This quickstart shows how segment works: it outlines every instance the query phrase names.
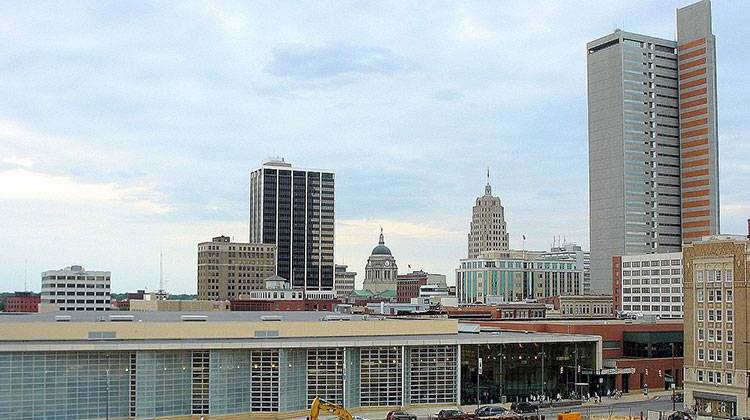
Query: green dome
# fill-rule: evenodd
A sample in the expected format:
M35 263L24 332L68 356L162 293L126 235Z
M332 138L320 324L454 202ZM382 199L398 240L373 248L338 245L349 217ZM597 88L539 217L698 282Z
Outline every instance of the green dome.
M379 239L379 244L374 248L373 249L371 255L392 255L390 250L384 243L384 237L383 232L381 226L381 231Z
M381 244L372 249L372 255L392 255L390 249L386 246Z

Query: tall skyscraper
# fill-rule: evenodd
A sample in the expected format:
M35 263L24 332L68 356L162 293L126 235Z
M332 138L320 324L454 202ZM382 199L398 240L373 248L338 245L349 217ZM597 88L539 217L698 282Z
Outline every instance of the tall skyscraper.
M280 158L264 161L260 168L250 173L250 242L255 243L273 244L277 246L276 274L290 281L293 288L303 288L307 290L334 290L334 173L330 171L296 168Z
M717 160L714 39L710 32L710 2L705 0L677 11L678 42L618 30L588 44L589 172L591 272L592 293L612 293L612 256L637 254L679 252L683 242L718 232L718 167Z
M688 243L705 236L719 233L719 195L718 154L715 38L712 32L710 1L705 0L677 10L677 45L679 74L681 178L682 198L682 241Z
M472 211L472 219L468 236L468 258L477 258L481 253L491 251L508 251L509 247L509 238L504 217L504 210L500 198L492 195L489 179L489 171L488 169L484 196L478 197Z

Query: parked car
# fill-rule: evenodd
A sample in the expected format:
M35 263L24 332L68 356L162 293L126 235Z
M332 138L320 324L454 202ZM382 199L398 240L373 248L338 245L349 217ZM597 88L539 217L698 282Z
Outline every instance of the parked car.
M488 417L492 417L501 416L507 414L508 410L503 407L499 406L483 406L475 410L475 416L479 418Z
M675 400L675 402L684 402L684 394L681 392L677 393L676 393L674 398Z
M515 412L520 414L529 413L533 413L537 411L537 406L531 403L527 402L515 402L511 404L511 410Z
M693 420L693 418L691 414L683 411L675 411L674 413L670 414L667 418L667 420Z
M417 416L403 411L389 411L386 417L386 420L417 420Z
M354 416L354 420L370 420L370 419L359 416Z
M434 417L438 420L468 420L473 418L474 416L471 414L466 413L458 409L444 409L436 413Z

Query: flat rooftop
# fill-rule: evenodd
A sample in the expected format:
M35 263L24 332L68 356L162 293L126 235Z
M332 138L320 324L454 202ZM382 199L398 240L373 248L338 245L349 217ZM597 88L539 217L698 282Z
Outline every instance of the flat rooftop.
M364 321L363 315L353 315L322 311L290 311L286 312L274 311L107 311L103 312L89 311L56 311L41 313L0 313L0 323L9 322L13 323L24 322L55 322L61 317L70 318L68 322L105 322L115 318L121 318L132 317L133 322L181 322L185 316L191 317L205 317L207 322L259 322L265 319L279 318L285 322L315 322L338 317L347 318L352 321ZM370 320L380 317L369 315ZM415 320L420 318L410 318Z
M655 324L671 324L680 325L684 324L684 319L671 319L645 320L642 319L636 320L606 319L551 319L529 320L515 320L511 319L493 320L481 321L484 322L505 322L523 324L547 324L570 325L623 325L636 324L640 325Z

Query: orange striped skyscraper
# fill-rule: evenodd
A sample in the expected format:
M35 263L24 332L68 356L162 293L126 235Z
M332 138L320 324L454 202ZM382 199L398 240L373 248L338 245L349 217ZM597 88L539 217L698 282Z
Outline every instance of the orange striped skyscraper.
M705 236L719 233L719 195L718 158L715 39L711 26L711 8L709 0L705 0L677 10L677 38L680 115L680 156L681 176L682 236L683 242L688 243Z
M711 3L704 0L677 10L677 41L618 30L587 44L591 284L592 292L612 293L612 256L679 252L684 244L719 232L719 206L715 39L711 29Z

